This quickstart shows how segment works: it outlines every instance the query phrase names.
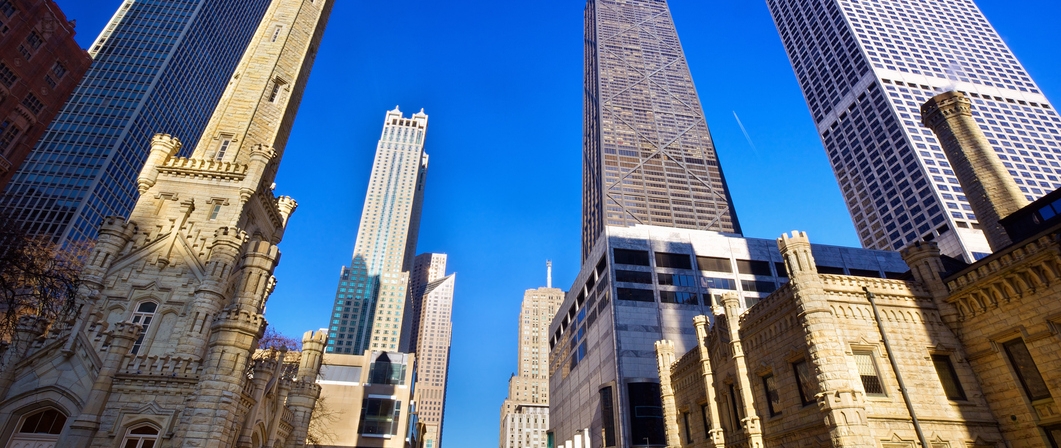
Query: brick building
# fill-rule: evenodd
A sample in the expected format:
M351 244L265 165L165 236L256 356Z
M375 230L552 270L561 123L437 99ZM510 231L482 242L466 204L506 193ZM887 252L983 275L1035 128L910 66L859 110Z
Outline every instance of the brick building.
M68 20L53 0L0 0L0 190L4 189L18 167L29 153L90 66L92 59L74 40L74 23Z

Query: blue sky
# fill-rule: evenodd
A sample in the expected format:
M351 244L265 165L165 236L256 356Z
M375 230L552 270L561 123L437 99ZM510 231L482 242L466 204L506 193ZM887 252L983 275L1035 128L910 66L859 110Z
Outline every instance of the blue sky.
M430 118L425 148L431 157L418 251L449 253L449 271L457 272L453 340L443 442L464 447L497 446L499 409L516 363L517 318L523 290L545 285L545 259L554 261L554 285L566 289L577 273L580 252L583 0L527 2L407 0L402 2L337 0L277 179L277 193L292 196L300 203L283 242L277 289L268 303L267 319L283 333L293 335L326 326L340 267L350 261L375 146L385 112L398 104L408 115L423 108ZM816 243L858 246L858 240L782 46L763 0L729 1L670 0L671 8L746 237L773 238L793 229L805 230ZM1061 51L1053 26L1061 16L1061 3L1054 0L978 0L978 4L1049 98L1061 96ZM78 20L78 40L87 48L122 0L56 0L70 18ZM755 146L748 144L733 115L739 115Z

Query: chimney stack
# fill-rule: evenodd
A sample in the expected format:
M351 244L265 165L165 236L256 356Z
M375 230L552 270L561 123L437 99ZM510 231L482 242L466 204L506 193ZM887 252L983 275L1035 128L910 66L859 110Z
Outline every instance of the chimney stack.
M547 260L547 288L552 288L552 265L551 260Z
M997 251L1013 242L1000 224L999 220L1027 205L1028 201L1004 166L971 114L971 101L958 91L950 91L934 96L921 107L922 123L935 133L977 218L993 251Z

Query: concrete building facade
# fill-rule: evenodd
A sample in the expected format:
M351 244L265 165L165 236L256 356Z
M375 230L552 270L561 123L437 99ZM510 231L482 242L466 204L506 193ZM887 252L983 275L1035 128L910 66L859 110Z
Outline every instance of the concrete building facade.
M671 340L676 353L685 353L697 346L697 337L690 323L697 315L713 315L710 310L723 304L722 298L735 293L737 309L745 310L789 283L789 275L775 241L740 237L713 232L648 226L609 227L591 252L593 263L586 262L551 323L549 333L550 435L556 446L578 439L583 446L664 446L666 442L660 381L654 343L662 339ZM881 279L896 277L908 270L898 253L819 245L811 248L821 270L840 277L863 276Z
M691 75L666 1L646 0L588 0L585 11L582 256L585 261L606 226L648 225L739 233L740 227Z
M549 427L549 326L565 296L563 291L551 286L551 262L549 268L550 272L546 287L526 290L519 315L517 372L509 379L508 396L501 406L499 448L545 448L547 443L547 431Z
M441 447L449 366L449 359L452 336L452 313L454 296L455 274L450 274L427 284L421 296L421 307L417 343L415 352L418 357L414 398L417 409L418 421L423 427L419 436L422 448L437 448Z
M163 1L125 0L89 49L93 63L44 134L8 184L1 207L14 216L28 232L62 242L93 240L106 216L129 216L140 195L137 177L147 158L153 135L162 131L188 144L178 156L189 157L222 96L272 2L268 0L185 0ZM282 28L276 42L287 32Z
M40 138L93 61L74 39L74 26L52 0L2 0L0 4L0 192L4 188Z
M328 353L362 354L366 349L398 351L410 276L414 261L428 162L424 147L428 116L421 111L405 119L401 111L396 108L386 114L382 134L378 143L351 264L342 268L329 328Z
M400 342L400 347L403 352L416 352L420 330L421 315L424 294L429 284L446 276L446 270L447 254L426 253L415 256L409 279L408 293L404 313Z
M43 322L31 316L24 317L0 370L0 439L4 444L69 447L158 446L219 447L250 446L302 447L319 392L316 380L326 339L323 333L307 333L297 364L285 355L254 357L256 345L265 328L264 309L277 280L272 275L280 255L278 247L296 203L292 198L273 195L273 183L333 2L320 0L276 0L271 3L248 51L244 54L212 122L219 135L232 135L227 148L204 137L187 158L180 157L181 141L163 133L153 138L147 161L136 180L140 197L128 218L108 217L82 272L85 292L73 322ZM279 95L269 95L280 82L288 88Z
M1061 186L1061 117L972 0L948 0L928 3L912 0L854 1L767 0L768 5L803 92L863 246L883 250L898 250L920 240L935 240L945 254L971 262L991 252L971 204L936 136L919 122L918 111L923 102L943 90L963 90L974 106L973 116L999 159L1026 198L1031 201Z
M324 355L320 378L321 401L331 415L323 425L324 435L317 445L322 448L368 447L373 448L405 448L409 447L406 435L414 416L411 412L415 355L381 351L367 351L360 355L352 355L328 353Z

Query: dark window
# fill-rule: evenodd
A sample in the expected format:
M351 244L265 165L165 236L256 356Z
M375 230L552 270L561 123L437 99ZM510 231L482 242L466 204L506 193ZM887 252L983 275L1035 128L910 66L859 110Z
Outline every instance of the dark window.
M945 355L932 355L932 360L945 392L948 399L957 400L967 400L966 395L961 385L955 369L949 356Z
M821 265L817 265L817 271L821 274L845 275L845 270L841 267L837 267Z
M779 262L775 262L775 267L777 274L778 277L787 277L789 276L787 272L787 270L784 263Z
M685 254L681 254L657 252L655 254L657 267L684 269L693 269L689 255Z
M652 273L650 272L631 271L621 270L615 270L615 278L617 282L626 282L646 284L652 284Z
M776 382L773 374L762 377L762 379L766 396L766 401L770 417L771 416L775 416L781 414L780 399L778 391L776 387Z
M649 256L647 251L620 249L613 249L614 254L613 259L616 264L622 264L644 266L650 266Z
M401 402L389 399L369 398L364 398L363 402L361 415L358 430L359 434L397 435L401 411Z
M658 273L657 278L660 285L695 287L696 285L696 277L690 275L674 274Z
M801 403L805 406L816 402L817 386L816 380L811 374L809 365L805 359L792 364L796 379Z
M56 77L60 79L66 75L67 70L62 63L57 61L52 67L52 71L56 76Z
M652 290L625 288L616 288L617 298L619 300L647 302L655 302L654 295Z
M881 278L880 272L875 270L853 269L849 269L850 275L855 276L875 278Z
M0 123L0 155L6 155L8 149L19 135L20 129L9 121L5 120Z
M32 93L28 93L21 103L35 115L39 114L43 108L43 105L37 97Z
M612 387L608 386L600 390L600 397L604 446L609 447L616 445L615 436L615 422Z
M693 305L697 305L698 303L696 293L683 292L665 291L659 291L661 303L671 303Z
M739 273L762 276L773 276L770 267L770 263L765 261L736 260L737 269Z
M659 384L648 382L636 382L628 384L630 411L631 446L662 445L666 444L663 414Z
M26 38L26 43L34 50L39 49L43 42L40 35L35 32L31 31L31 32Z
M709 440L710 436L711 426L708 417L708 404L702 404L701 406L703 425L705 434Z
M18 431L19 433L40 434L47 434L56 435L60 434L66 422L67 417L55 409L49 409L37 412L26 417Z
M8 0L0 0L0 13L2 13L7 17L11 17L16 11L17 13L17 8Z
M684 430L687 442L691 443L693 442L691 433L691 429L689 423L689 412L684 412L683 415Z
M729 258L706 257L698 256L696 257L699 270L704 271L727 272L732 272L732 266Z
M269 96L268 101L271 102L276 102L279 97L282 84L278 81L274 83L274 84Z
M1061 425L1055 425L1044 428L1051 443L1052 448L1061 448Z
M732 383L728 385L729 391L729 401L731 405L732 411L732 427L734 431L743 428L740 422L741 418L741 413L739 407L738 398L735 387Z
M0 62L0 83L4 84L5 86L10 87L19 79L4 63Z
M370 363L369 374L369 383L380 385L404 385L405 370L406 366L404 364L391 362L387 353L381 353L374 363Z
M750 292L771 293L777 289L775 283L772 281L763 281L741 280L741 284L743 292Z
M735 283L732 279L719 278L704 277L702 280L702 286L706 289L715 289L736 290Z
M885 393L875 361L871 352L854 352L856 363L863 386L868 395L884 395Z
M1027 395L1032 401L1049 398L1051 395L1031 355L1022 339L1017 339L1004 344L1005 351Z
M595 269L598 277L601 277L605 275L607 266L606 257L602 257L598 262Z

